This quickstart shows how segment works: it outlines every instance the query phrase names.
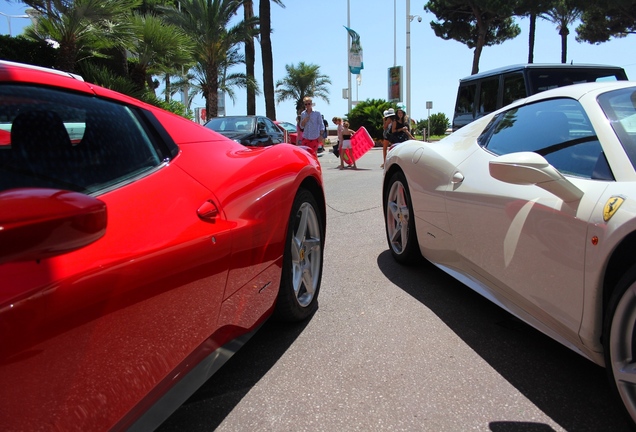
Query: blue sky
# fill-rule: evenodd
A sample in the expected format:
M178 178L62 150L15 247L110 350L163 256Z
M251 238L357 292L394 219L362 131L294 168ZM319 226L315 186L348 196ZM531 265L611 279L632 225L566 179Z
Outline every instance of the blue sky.
M356 86L355 75L352 75L352 96L354 100L387 99L388 68L394 66L394 39L396 64L403 67L403 79L406 79L406 3L410 1L410 14L423 17L420 23L416 18L410 23L411 59L411 117L417 120L427 118L426 100L434 103L430 113L444 113L451 121L453 112L458 80L470 74L474 52L456 41L445 41L436 37L429 24L436 17L423 11L424 0L349 0L350 10L350 27L360 35L364 59L361 85ZM347 0L284 0L285 9L272 3L272 42L274 57L274 81L284 78L286 64L297 64L301 61L320 66L320 71L331 79L329 102L316 98L314 107L327 118L347 115L348 101L342 98L342 90L348 86L347 21ZM568 38L568 62L617 65L623 67L631 79L636 79L636 59L633 55L636 35L597 45L576 42L574 25ZM484 48L480 62L480 71L526 62L528 55L528 19L517 19L522 31L518 37L497 46ZM536 63L559 63L561 56L561 43L556 27L548 21L538 20L534 55ZM16 36L30 20L21 18L10 18L0 15L0 34L9 34L8 23L10 19L12 36ZM245 114L245 91L238 90L236 102L226 99L226 114ZM278 120L294 121L295 116L294 103L289 101L275 105ZM22 4L0 0L0 13L11 15L23 15L25 8ZM261 83L260 51L257 43L256 75ZM257 101L257 114L265 114L264 100L260 96ZM203 106L203 100L197 98L193 106ZM395 40L394 35L394 3L396 12Z

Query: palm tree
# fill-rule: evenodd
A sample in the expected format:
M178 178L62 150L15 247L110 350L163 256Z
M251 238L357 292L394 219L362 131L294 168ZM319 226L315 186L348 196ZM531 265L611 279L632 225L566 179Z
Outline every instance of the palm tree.
M131 35L129 21L130 11L141 4L141 0L113 0L106 2L99 0L76 0L72 2L61 0L52 0L53 7L39 18L35 26L30 26L25 29L25 36L34 40L42 40L59 44L57 67L62 70L74 73L77 62L83 58L104 56L103 51L108 48L124 45Z
M569 35L569 31L568 27L581 17L583 11L575 5L573 1L567 0L559 0L552 8L540 15L544 19L556 24L561 38L561 63L567 63L567 36Z
M270 0L259 0L259 7L260 33L263 71L263 89L265 98L266 116L271 119L276 119L276 113L274 97L275 93L274 89L273 66L273 58L271 40L271 23ZM286 6L279 0L271 0L283 8Z
M238 10L243 0L181 0L180 5L181 11L172 8L169 14L169 21L177 25L186 33L194 38L194 58L198 65L198 70L203 74L201 85L206 104L206 119L217 116L218 112L219 71L221 66L227 63L227 57L234 47L243 42L249 37L253 22L241 21L230 27L230 22Z
M227 61L219 66L218 80L218 89L229 96L234 103L236 98L235 88L239 88L252 89L256 95L261 94L257 84L253 77L249 77L245 74L241 73L230 73L229 69L245 62L237 46L228 55ZM186 106L189 110L193 98L198 94L204 94L204 89L209 87L204 69L202 69L200 64L196 64L190 71L188 76L173 83L173 91L181 90L187 87L192 91L189 94Z
M144 88L145 84L151 79L151 74L163 73L174 70L174 66L188 63L192 55L193 45L193 40L177 27L166 23L161 17L150 15L142 15L135 12L132 16L131 21L135 37L128 51L134 56L131 77L132 81L140 88ZM149 86L150 90L154 92L154 86Z
M246 75L254 80L255 76L255 46L253 37L249 37L245 42L245 55ZM256 93L248 87L247 91L246 110L247 115L256 115ZM253 0L245 0L243 5L244 13L244 21L250 21L254 18L253 4Z
M554 7L554 5L558 0L518 0L517 5L514 13L519 16L524 16L529 18L528 57L528 63L533 63L534 59L534 50L536 30L536 19L541 13Z
M329 103L328 96L329 92L327 84L331 84L329 77L320 73L319 66L300 62L298 66L290 65L285 66L287 73L286 77L276 82L276 87L277 103L289 100L295 101L297 114L301 113L303 109L303 98L307 96L314 98L320 98Z

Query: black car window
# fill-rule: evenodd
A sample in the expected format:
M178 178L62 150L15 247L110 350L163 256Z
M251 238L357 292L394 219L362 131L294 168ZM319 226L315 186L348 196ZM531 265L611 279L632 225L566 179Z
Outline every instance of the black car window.
M275 124L271 120L267 118L263 118L262 120L268 133L268 135L273 136L277 136L282 134L282 133Z
M574 84L590 82L595 82L616 81L620 79L626 79L623 69L607 69L600 67L598 68L585 68L577 70L576 68L537 69L528 71L528 75L533 94L555 88Z
M571 99L553 99L511 109L498 115L484 131L477 141L490 152L500 155L516 152L532 151L541 154L546 160L563 174L598 179L608 179L607 169L601 170L598 164L606 164L602 148L586 114L578 101Z
M497 109L497 102L499 87L499 77L494 78L482 81L480 87L480 97L478 109L478 117L492 112Z
M461 86L458 92L458 96L456 104L456 114L473 114L474 109L474 105L476 90L476 84Z
M0 190L21 187L42 187L71 190L86 193L94 193L126 180L134 178L159 166L164 158L159 146L155 147L142 122L133 110L125 106L94 97L39 87L20 85L6 84L0 86Z
M526 91L525 85L525 81L522 73L514 73L503 77L504 84L503 91L503 97L502 106L505 106L519 99L523 98L527 96Z

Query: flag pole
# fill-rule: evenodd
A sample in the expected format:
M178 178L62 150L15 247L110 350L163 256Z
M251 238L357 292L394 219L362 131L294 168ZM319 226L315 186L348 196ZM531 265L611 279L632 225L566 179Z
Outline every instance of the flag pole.
M349 66L348 56L349 56L351 45L351 41L348 33L345 33L347 40L347 60L346 64L348 80L348 109L347 114L351 113L352 105L352 93L351 72ZM351 29L350 22L350 0L347 0L347 27Z

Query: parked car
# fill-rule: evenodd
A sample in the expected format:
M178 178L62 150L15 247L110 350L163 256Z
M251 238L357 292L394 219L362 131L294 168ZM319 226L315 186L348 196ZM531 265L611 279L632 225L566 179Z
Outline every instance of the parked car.
M393 257L400 262L413 262L421 255L437 266L524 321L594 362L607 367L611 384L633 422L636 418L636 339L633 334L636 324L636 220L636 83L622 82L579 84L546 91L517 102L476 121L438 142L406 141L388 152L384 173L383 200L387 241Z
M204 126L241 144L247 146L269 146L285 142L284 132L279 129L270 118L262 116L233 116L215 117L206 122Z
M288 122L280 121L275 121L275 124L286 131L287 131L289 138L289 142L292 144L296 145L297 143L297 135L296 125L293 124Z
M287 321L306 320L316 309L321 282L326 223L325 202L320 166L314 155L287 143L265 148L246 147L193 122L131 98L83 81L81 77L0 61L0 122L10 125L9 141L0 152L0 429L8 431L57 430L72 431L153 430L229 358L270 316Z
M585 64L523 64L507 66L471 75L460 80L458 89L452 129L456 130L479 118L505 106L514 101L543 91L562 86L580 83L624 80L628 79L624 69L616 66Z

